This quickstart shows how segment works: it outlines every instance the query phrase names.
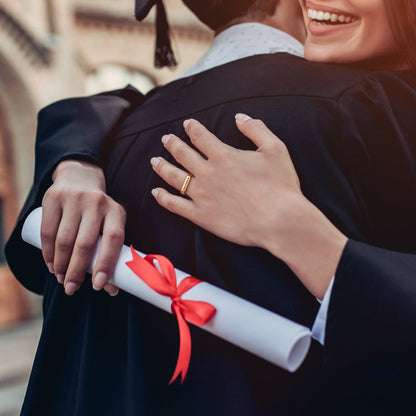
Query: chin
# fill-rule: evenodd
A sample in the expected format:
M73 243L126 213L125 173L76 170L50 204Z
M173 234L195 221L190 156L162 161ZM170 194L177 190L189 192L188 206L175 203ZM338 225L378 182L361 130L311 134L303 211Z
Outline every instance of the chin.
M346 53L340 54L338 49L335 51L330 48L319 45L310 45L306 44L304 56L307 61L320 63L339 64L371 70L393 70L408 69L410 68L406 60L401 56L397 54L386 55L381 53L377 55L352 53Z
M345 63L345 64L353 62L353 60L349 60L345 55L340 56L340 54L325 47L319 46L311 46L305 45L305 51L304 55L306 60L313 62L328 63L333 63L340 64Z

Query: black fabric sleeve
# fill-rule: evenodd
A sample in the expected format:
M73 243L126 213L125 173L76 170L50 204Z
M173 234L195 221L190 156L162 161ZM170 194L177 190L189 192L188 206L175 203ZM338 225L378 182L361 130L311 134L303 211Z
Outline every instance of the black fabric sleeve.
M130 85L123 89L111 91L88 97L71 98L56 102L42 109L38 115L38 124L35 153L35 169L33 185L19 215L17 223L5 247L5 252L8 264L17 279L28 289L39 294L43 293L44 277L47 271L40 251L30 246L22 241L20 235L24 221L29 213L35 208L40 206L44 193L50 186L52 182L52 174L55 168L62 160L69 159L84 160L102 166L104 145L108 149L108 143L122 121L130 112L144 101L144 96Z
M56 102L46 107L39 112L35 154L35 165L34 182L32 190L41 194L50 186L51 174L59 162L69 158L89 161L101 166L103 158L102 150L113 135L116 129L133 108L137 107L144 99L143 95L132 86L128 86L124 89L106 92L89 97L71 98ZM33 204L32 200L36 195L30 195L26 204ZM26 206L22 211L27 212Z
M347 400L351 405L350 411L355 411L353 403L364 409L386 411L391 406L407 403L412 396L410 392L416 387L416 201L416 121L411 109L416 108L416 91L406 80L391 73L371 77L341 97L340 108L341 126L345 148L345 156L350 167L349 177L362 204L362 211L368 225L368 242L348 241L337 270L329 307L324 348L326 364L333 381L342 379L344 384L332 389L332 401Z
M341 414L333 411L339 408L339 403L343 403L344 414L406 414L410 406L414 407L414 391L416 384L416 255L396 252L349 240L342 257L337 271L329 307L324 355L328 378L328 388L326 392L324 404L328 414Z
M416 255L396 252L349 240L345 249L337 270L328 313L326 347L328 358L331 362L338 362L342 366L349 362L359 362L365 359L394 354L398 357L416 351Z

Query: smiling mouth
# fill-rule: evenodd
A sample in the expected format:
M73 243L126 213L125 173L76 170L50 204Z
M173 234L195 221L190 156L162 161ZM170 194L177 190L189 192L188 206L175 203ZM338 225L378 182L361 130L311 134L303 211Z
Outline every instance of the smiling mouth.
M308 8L308 17L315 23L323 25L341 25L350 24L355 22L359 19L352 15L340 13L332 13L327 11L323 11L317 10L310 8Z

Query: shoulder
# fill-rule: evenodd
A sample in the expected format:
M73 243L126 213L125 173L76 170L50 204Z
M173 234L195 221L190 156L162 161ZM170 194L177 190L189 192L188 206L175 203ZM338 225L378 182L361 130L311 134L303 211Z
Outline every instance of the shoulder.
M387 212L391 213L394 207L389 211L393 205L397 208L411 205L414 213L414 203L411 196L415 194L416 176L414 160L416 156L416 118L413 113L416 106L416 90L415 73L409 72L374 72L362 78L360 82L345 91L340 97L338 103L339 131L345 145L344 150L344 157L354 161L354 174L359 182L367 188L366 194L378 202L377 211L377 219ZM395 223L394 215L386 216L385 223L381 229L385 229L387 223Z
M376 71L364 73L359 79L357 83L352 84L349 88L346 88L340 96L340 99L350 96L358 95L370 97L378 97L376 96L390 97L393 99L398 100L405 97L412 100L416 99L416 71Z
M333 65L312 63L288 53L269 54L257 55L237 60L185 78L181 78L154 90L147 96L147 104L151 104L156 101L178 99L182 92L186 91L186 101L203 102L207 99L212 103L220 104L231 100L252 99L266 97L281 97L290 96L312 98L327 98L336 101L343 92L360 82L361 78L367 75L366 71Z
M241 88L249 90L251 87L253 93L265 93L279 95L290 95L341 100L348 96L366 95L370 96L384 94L392 96L395 100L399 100L399 96L411 98L416 97L416 71L370 71L354 67L342 65L310 62L298 57L285 53L277 53L268 55L259 55L244 59L219 67L216 77L221 73L225 76L234 77L234 84L239 83Z
M233 78L234 86L237 82L240 88L254 95L298 96L300 97L338 99L342 93L360 82L368 75L368 71L337 65L316 63L285 53L278 53L266 55L258 55L243 59L217 68L217 72L212 74L206 73L207 78L214 76L218 79L225 77Z
M412 71L380 71L366 74L355 84L344 90L338 99L339 115L350 122L354 120L359 123L364 127L374 130L376 122L385 129L388 126L396 131L404 131L409 132L409 136L413 136L410 132L416 130L416 117L414 117L414 110L416 107L416 73Z

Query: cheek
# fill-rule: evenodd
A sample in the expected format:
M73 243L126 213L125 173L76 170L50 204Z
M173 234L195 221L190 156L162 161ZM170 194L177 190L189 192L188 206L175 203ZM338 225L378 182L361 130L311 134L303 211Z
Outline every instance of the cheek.
M345 54L340 53L339 47L332 45L319 44L307 39L305 46L304 55L306 60L314 62L330 62L328 63L344 62Z
M393 55L399 52L395 41L387 17L384 15L379 15L374 18L368 19L363 26L362 31L360 34L359 45L370 57L368 58Z
M380 55L380 53L391 54L396 48L396 46L390 26L389 20L386 13L383 0L352 0L362 2L362 12L364 25L363 26L363 37L362 41L364 46L367 38L369 46L372 45L372 47L377 54Z

